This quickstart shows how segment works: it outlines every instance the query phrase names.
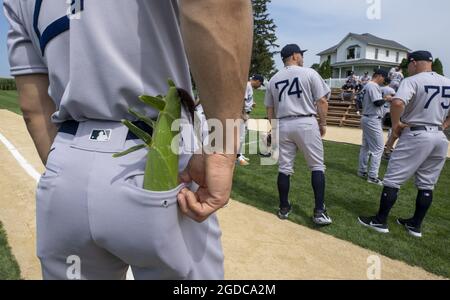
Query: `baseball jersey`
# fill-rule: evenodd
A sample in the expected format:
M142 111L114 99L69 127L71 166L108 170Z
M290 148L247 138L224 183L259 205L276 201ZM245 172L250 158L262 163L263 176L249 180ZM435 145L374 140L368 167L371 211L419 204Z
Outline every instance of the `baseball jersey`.
M382 93L381 89L379 85L371 81L365 85L365 86L363 90L363 102L362 100L363 108L363 115L377 116L382 117L383 115L383 106L377 106L373 103L375 102L383 99Z
M392 87L388 86L383 86L385 87L381 87L382 97L384 98L387 96L395 96L396 92L395 91ZM383 107L383 115L390 112L390 102L386 102Z
M323 97L329 97L331 91L325 82L317 72L313 69L296 66L288 66L278 72L269 82L265 98L265 106L274 108L276 118L280 119L286 117L302 115L317 115L316 102Z
M139 101L138 96L144 94L156 95L165 94L168 88L167 79L172 78L177 86L192 91L187 61L180 32L178 17L178 5L176 0L73 0L69 5L66 1L46 0L4 0L4 11L10 26L7 41L12 76L40 73L48 74L50 81L49 94L55 103L57 111L51 118L56 123L71 120L81 121L91 119L118 121L132 118L127 112L128 106L156 118L156 112Z
M403 74L400 72L394 72L390 78L391 78L391 84L400 84L400 83L404 78Z
M254 102L253 95L253 88L250 81L249 83L248 81L245 94L245 104L244 102L246 112L252 111Z
M450 102L450 79L433 72L423 72L403 80L395 96L395 98L403 101L406 105L404 113L401 121L409 125L441 126L449 114Z

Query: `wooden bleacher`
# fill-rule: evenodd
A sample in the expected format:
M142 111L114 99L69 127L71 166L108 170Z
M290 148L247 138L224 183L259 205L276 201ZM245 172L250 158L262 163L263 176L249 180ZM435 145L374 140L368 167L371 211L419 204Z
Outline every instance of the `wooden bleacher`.
M329 109L327 119L327 124L336 126L345 127L360 127L360 121L361 117L356 113L356 109L354 101L353 102L341 101L341 89L332 89L331 97L329 101Z

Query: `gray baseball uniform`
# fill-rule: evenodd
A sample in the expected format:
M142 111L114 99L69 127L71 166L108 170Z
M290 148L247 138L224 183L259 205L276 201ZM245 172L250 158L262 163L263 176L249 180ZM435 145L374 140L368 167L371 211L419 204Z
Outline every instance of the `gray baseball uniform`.
M448 148L448 140L440 128L449 114L450 102L450 79L433 72L423 72L403 80L396 94L395 98L402 100L406 106L401 121L411 126L403 131L396 148L391 157L384 181L385 186L399 189L411 176L415 175L415 183L419 190L433 190L443 168L446 160Z
M249 114L252 111L254 102L253 95L254 94L253 89L251 82L248 82L247 85L244 98L243 118L243 122L241 122L239 130L240 140L240 145L238 151L238 153L242 155L242 150L244 149L245 151L245 144L247 129L248 124Z
M387 96L395 96L396 92L392 87L388 86L383 86L385 87L381 87L382 97L384 98ZM390 112L390 102L386 102L383 107L383 116Z
M278 72L270 81L266 92L265 103L266 107L273 107L279 124L279 172L291 176L294 172L294 163L296 154L299 149L301 150L311 171L325 171L323 145L318 124L315 117L317 113L316 102L320 99L330 95L330 89L317 72L309 68L294 66L289 66Z
M364 96L363 99L363 116L361 119L361 125L363 132L362 146L361 147L359 161L359 174L368 173L370 178L378 178L379 170L384 148L384 139L382 127L383 106L377 106L373 103L383 99L382 93L379 85L371 81L372 82L367 83L362 92Z
M253 94L254 96L253 88L250 81L249 83L248 81L245 94L245 104L244 102L245 107L246 108L244 108L246 112L251 112L253 109L254 101Z
M200 225L179 213L176 197L180 187L172 191L155 193L141 189L146 160L146 150L141 150L123 158L113 159L112 154L126 149L141 141L127 138L128 130L118 120L132 118L127 112L128 106L154 117L156 113L140 103L137 97L142 94L163 95L167 89L167 78L172 78L178 86L190 91L191 87L187 61L178 24L177 1L117 0L73 0L69 11L78 15L79 19L66 15L69 7L64 1L31 0L27 1L4 0L5 14L10 24L8 35L8 47L12 76L47 72L50 80L49 93L56 105L57 111L52 118L57 124L69 120L80 121L75 133L58 133L49 156L46 171L39 182L37 192L37 235L38 253L45 279L124 279L128 266L131 266L136 279L223 279L223 258L218 221L215 215ZM72 276L70 262L73 257L79 258L79 276ZM188 159L182 158L180 168L184 167Z
M390 83L390 87L391 87L395 90L397 90L399 88L400 84L404 78L404 75L400 72L394 72L390 77L391 81Z

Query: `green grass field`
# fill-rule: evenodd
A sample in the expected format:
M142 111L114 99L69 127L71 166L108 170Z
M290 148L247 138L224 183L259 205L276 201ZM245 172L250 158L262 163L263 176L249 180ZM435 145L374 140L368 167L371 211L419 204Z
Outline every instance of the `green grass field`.
M7 242L6 234L0 221L0 280L11 279L20 279L20 270L18 265L12 254ZM6 91L0 90L0 109L7 109L11 111L16 113L20 113L20 109L17 103L17 91Z
M0 221L0 280L16 280L21 279L20 270L18 265L15 259L11 253L11 250L8 245L7 241L6 234Z
M18 114L22 114L21 113L17 100L18 94L17 96L17 91L8 91L0 90L0 109L7 109Z
M424 239L416 239L409 236L402 227L398 226L395 222L395 217L410 217L414 211L417 191L411 180L401 189L399 199L390 216L390 225L391 233L387 235L381 235L359 225L356 218L360 215L372 215L376 213L382 188L370 184L356 176L358 164L359 146L340 143L325 142L325 157L327 168L326 178L327 182L326 199L330 215L335 222L331 227L319 228L314 225L311 219L314 203L314 199L310 181L310 173L301 154L298 154L296 162L296 173L291 180L290 200L293 204L293 212L290 216L291 221L323 232L353 243L395 259L404 261L411 265L419 266L430 272L450 278L450 218L450 163L446 165L434 195L434 202L424 224ZM259 166L260 158L256 155L248 155L252 163L247 167L238 167L235 175L232 197L237 200L275 214L278 209L279 204L277 187L276 183L278 172L278 166ZM252 114L252 118L262 118L266 116L263 103L264 91L256 91L255 98L257 105ZM387 164L383 161L380 175L384 174Z

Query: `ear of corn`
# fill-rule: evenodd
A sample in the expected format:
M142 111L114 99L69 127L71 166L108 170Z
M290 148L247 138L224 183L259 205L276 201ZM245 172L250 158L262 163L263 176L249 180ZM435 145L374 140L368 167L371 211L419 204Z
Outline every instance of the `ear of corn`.
M159 111L158 118L156 122L141 114L130 109L129 113L153 128L153 135L151 136L147 133L136 126L132 122L125 120L122 123L139 138L144 141L143 145L133 147L121 153L115 154L114 157L120 157L141 149L145 148L149 149L144 178L144 189L154 191L165 191L173 189L178 186L178 172L179 156L171 150L171 144L179 145L179 137L178 132L171 130L172 123L176 120L181 118L181 102L177 88L173 82L169 79L169 90L165 97L160 96L154 97L145 95L140 97L141 101Z

